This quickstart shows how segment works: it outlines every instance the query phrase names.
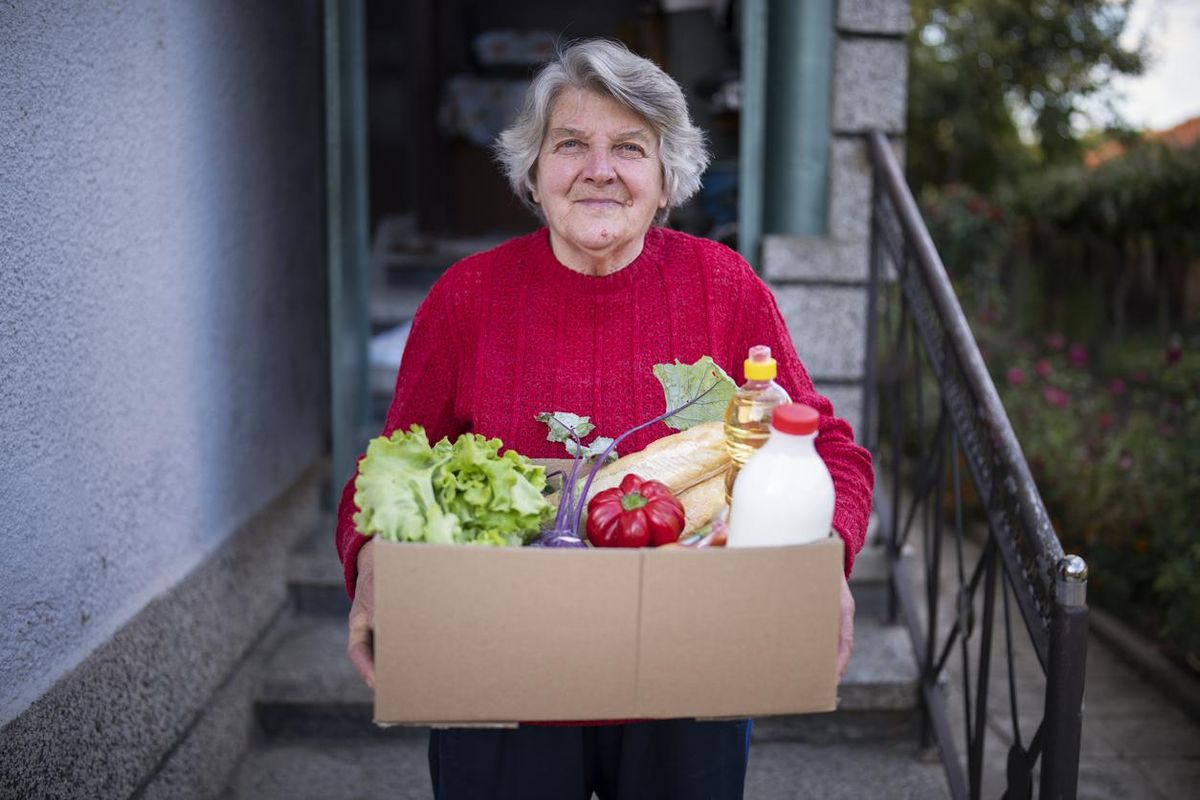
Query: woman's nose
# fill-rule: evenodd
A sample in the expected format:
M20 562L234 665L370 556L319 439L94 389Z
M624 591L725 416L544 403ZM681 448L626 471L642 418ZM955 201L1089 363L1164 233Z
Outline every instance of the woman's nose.
M588 153L583 176L586 180L597 182L606 182L615 179L615 173L609 151L602 147L591 148Z

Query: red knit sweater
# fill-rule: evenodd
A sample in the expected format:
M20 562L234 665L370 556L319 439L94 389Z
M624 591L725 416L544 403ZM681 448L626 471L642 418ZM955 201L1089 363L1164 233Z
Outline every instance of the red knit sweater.
M585 276L562 265L552 253L546 228L455 263L435 285L414 317L383 434L418 423L424 427L431 441L468 431L499 437L507 447L530 457L565 457L561 445L546 441L546 426L533 418L541 411L566 411L590 416L598 435L614 436L665 411L662 387L652 373L652 365L677 360L688 364L708 354L740 385L744 380L742 363L751 345L768 344L779 364L778 380L793 400L813 406L822 414L816 447L831 472L836 492L834 526L846 542L846 575L863 544L871 502L873 475L869 452L854 443L849 425L833 416L830 401L816 393L799 359L770 290L738 254L719 244L654 226L647 233L642 253L624 269L604 277ZM336 536L348 592L353 596L357 576L356 557L364 541L353 526L353 475L342 493ZM624 440L621 454L631 453L674 431L659 423Z

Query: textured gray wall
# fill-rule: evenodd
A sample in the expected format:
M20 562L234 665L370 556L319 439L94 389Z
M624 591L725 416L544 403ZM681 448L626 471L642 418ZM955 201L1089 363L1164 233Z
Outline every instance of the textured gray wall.
M328 401L323 220L320 4L316 0L243 3L232 0L178 3L124 1L107 3L0 2L0 450L0 726L12 719L153 599L176 584L299 475L325 447Z

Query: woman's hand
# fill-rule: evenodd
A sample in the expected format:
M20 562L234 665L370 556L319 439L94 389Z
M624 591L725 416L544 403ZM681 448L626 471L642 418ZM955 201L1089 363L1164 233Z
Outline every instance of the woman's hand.
M846 579L843 574L841 583L840 602L840 618L837 657L837 673L839 682L846 669L854 647L854 623L855 603Z
M368 687L374 689L374 654L373 643L374 621L373 572L373 540L368 540L360 550L357 557L358 574L354 599L348 616L348 641L346 654Z

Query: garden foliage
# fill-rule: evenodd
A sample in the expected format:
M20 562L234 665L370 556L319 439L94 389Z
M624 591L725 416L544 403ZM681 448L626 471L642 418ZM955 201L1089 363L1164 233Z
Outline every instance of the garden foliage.
M922 203L931 231L965 309L1064 547L1085 557L1091 566L1090 599L1148 632L1158 632L1166 646L1181 657L1200 657L1200 374L1195 309L1186 308L1188 269L1200 262L1200 234L1193 221L1200 216L1200 147L1176 151L1150 142L1094 170L1061 168L1024 180L1009 191L986 195L960 184L923 193Z
M1085 109L1097 105L1091 98L1103 92L1114 76L1138 74L1143 68L1142 50L1125 46L1122 40L1132 0L912 0L911 69L908 124L910 144L908 161L910 179L919 187L963 181L985 191L1026 170L1077 160L1080 148L1075 129L1085 120Z

